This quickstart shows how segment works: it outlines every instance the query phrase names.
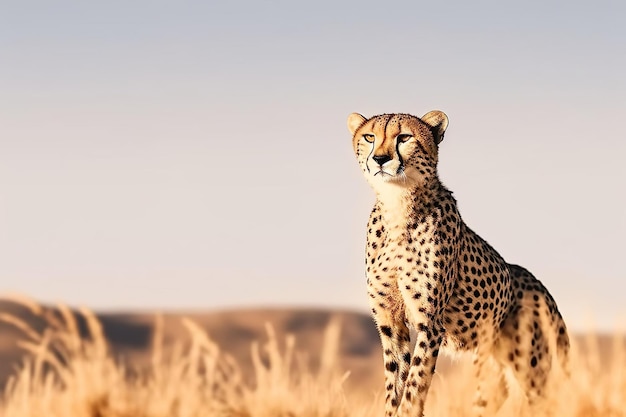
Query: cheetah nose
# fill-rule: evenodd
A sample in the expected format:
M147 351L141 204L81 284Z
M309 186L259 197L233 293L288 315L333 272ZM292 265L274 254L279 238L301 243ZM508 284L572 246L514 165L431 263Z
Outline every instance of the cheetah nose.
M389 155L385 154L383 155L374 155L372 158L373 160L381 166L387 162L391 160L391 158Z

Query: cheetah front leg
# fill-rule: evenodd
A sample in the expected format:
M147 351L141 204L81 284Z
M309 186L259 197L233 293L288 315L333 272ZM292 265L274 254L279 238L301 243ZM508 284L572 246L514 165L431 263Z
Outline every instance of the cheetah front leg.
M407 376L407 369L411 358L409 346L410 340L410 333L403 317L392 314L384 308L380 308L382 303L371 303L377 305L372 308L373 315L376 322L380 337L383 350L383 357L385 372L385 388L386 392L385 411L385 416L390 417L394 416L403 393L404 387L404 382Z
M400 403L397 416L408 417L419 417L423 416L426 399L435 371L436 363L440 347L444 334L444 330L439 320L424 316L415 324L417 331L416 342L407 378L406 379L404 393Z
M405 303L406 312L412 325L417 332L414 349L405 385L405 390L398 409L397 417L422 417L424 413L425 403L435 370L439 349L443 339L444 331L442 324L441 315L432 304L440 305L441 291L436 289L429 283L428 288L420 287L416 282L407 278L400 281L400 287Z
M397 417L423 417L426 399L432 380L440 347L445 333L443 322L443 310L450 297L456 272L454 265L454 251L450 248L428 247L422 246L423 253L426 255L424 260L429 259L428 255L432 254L439 257L430 263L417 261L415 270L406 272L399 280L398 286L404 302L406 314L411 324L417 332L416 340L403 396L400 403ZM443 251L447 256L441 255Z

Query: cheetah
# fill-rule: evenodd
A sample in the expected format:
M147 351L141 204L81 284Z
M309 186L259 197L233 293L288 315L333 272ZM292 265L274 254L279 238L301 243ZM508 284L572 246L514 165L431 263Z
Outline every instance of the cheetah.
M385 417L422 416L440 347L472 353L478 381L473 407L478 416L487 412L488 401L481 389L480 382L485 376L485 364L492 363L500 370L508 369L525 393L529 408L540 413L553 356L557 357L565 372L570 342L564 321L552 296L539 280L521 266L508 264L493 247L469 228L461 218L455 198L439 179L437 169L439 147L448 125L448 117L442 111L432 111L420 118L407 114L383 114L368 119L355 112L348 117L348 127L353 139L353 147L360 167L377 198L367 226L366 269L367 285L372 314L381 338L385 371ZM414 350L411 354L409 325L415 330ZM497 410L506 396L506 391L493 406Z

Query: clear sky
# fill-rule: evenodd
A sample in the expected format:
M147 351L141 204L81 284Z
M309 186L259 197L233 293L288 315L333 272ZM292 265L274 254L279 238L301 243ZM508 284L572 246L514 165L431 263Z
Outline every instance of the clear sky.
M511 261L528 267L551 289L569 322L581 327L589 315L603 326L626 321L625 291L626 181L626 7L624 2L434 2L156 1L4 2L0 5L0 291L25 293L43 301L60 301L108 310L135 308L212 308L273 305L341 306L367 311L363 262L365 226L374 196L357 168L345 119L354 110L368 116L390 112L423 114L436 108L447 112L451 123L440 151L440 177L455 192L464 220Z

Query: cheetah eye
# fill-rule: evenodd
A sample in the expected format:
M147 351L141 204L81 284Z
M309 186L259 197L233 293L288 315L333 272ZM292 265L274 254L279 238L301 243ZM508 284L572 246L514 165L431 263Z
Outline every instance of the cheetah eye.
M396 138L398 142L403 143L407 142L409 139L413 137L411 134L399 134Z
M363 137L367 142L372 143L374 142L374 135L372 134L364 134Z

